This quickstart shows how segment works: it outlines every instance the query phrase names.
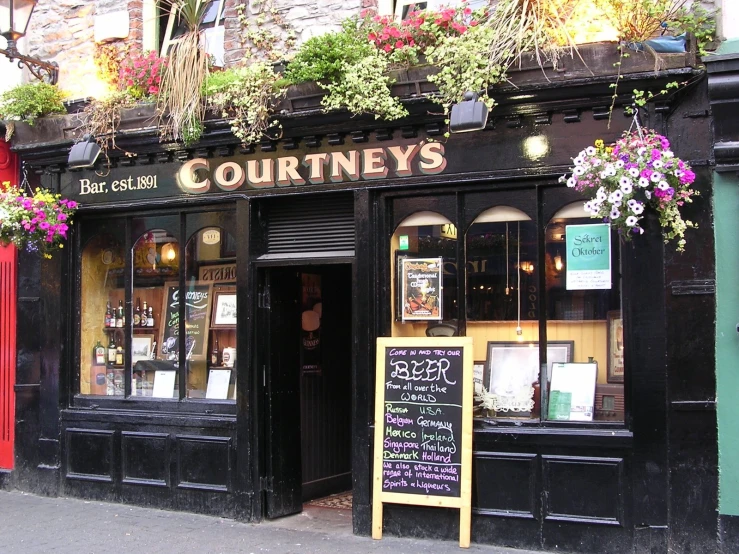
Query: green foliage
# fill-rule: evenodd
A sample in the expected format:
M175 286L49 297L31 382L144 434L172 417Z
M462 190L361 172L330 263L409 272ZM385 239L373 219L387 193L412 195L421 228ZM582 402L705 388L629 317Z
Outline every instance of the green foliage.
M373 113L376 119L382 118L388 120L398 119L408 115L407 111L400 102L398 98L392 96L389 88L392 81L388 75L388 57L378 50L374 53L354 63L342 62L342 68L343 76L338 82L325 85L330 93L322 99L322 105L327 109L339 109L344 107L354 114Z
M329 33L311 38L303 44L293 59L289 62L285 75L285 79L294 84L313 81L320 82L340 82L344 76L344 64L355 64L364 58L372 55L374 49L366 39L362 39L348 24L342 31Z
M675 34L689 33L695 36L697 44L697 54L704 57L707 53L707 47L715 40L716 26L715 13L710 13L706 10L698 3L694 2L688 10L682 10L677 15L675 20L669 24L670 30Z
M208 107L228 119L232 127L232 132L245 144L258 142L266 130L272 126L271 112L277 99L284 94L285 89L277 86L278 77L271 65L264 62L258 62L246 67L235 68L213 73L208 76L203 87L203 94L207 100Z
M63 114L67 112L63 102L65 94L55 85L51 85L40 81L14 87L0 95L0 118L7 120L25 120L32 126L36 118L54 114Z

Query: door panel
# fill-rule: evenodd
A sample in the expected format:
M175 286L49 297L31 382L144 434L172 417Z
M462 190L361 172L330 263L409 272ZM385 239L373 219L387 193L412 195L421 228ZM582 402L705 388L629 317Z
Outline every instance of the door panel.
M275 518L300 512L302 508L302 497L299 352L300 328L299 294L300 290L299 273L294 269L285 268L275 269L264 269L262 276L262 304L266 307L265 326L260 325L258 332L261 336L258 340L263 349L260 357L264 362L266 397L267 476L270 482L266 492L266 517Z

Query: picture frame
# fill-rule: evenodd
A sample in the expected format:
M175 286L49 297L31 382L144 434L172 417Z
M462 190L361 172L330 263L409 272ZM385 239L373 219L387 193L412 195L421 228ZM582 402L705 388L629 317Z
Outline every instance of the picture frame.
M154 338L154 334L147 334L143 335L137 334L132 337L131 348L131 358L132 364L142 360L147 360L151 359L151 352Z
M607 383L624 383L624 352L623 321L620 309L607 312Z
M395 301L394 310L394 317L396 322L403 322L403 310L404 300L403 302L402 280L402 260L406 258L411 258L416 257L416 253L406 250L395 250L395 292L394 297Z
M211 328L234 328L237 323L237 295L235 291L214 291L213 312L211 320Z
M493 392L497 388L504 386L508 388L512 386L516 388L533 385L536 381L540 381L539 368L539 341L512 342L506 341L488 341L484 381L489 392ZM556 362L568 363L572 361L574 353L574 341L547 341L547 381L551 380L551 372L552 364ZM527 375L521 372L522 367L526 368Z
M401 269L400 295L402 322L429 321L443 321L443 257L435 257L413 258L408 257L400 259Z

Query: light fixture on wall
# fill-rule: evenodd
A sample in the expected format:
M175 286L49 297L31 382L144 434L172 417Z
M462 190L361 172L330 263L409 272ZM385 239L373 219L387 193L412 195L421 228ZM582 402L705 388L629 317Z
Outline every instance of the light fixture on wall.
M526 273L529 274L533 273L534 269L534 265L533 262L529 261L522 261L524 262L520 262L520 269Z
M555 269L557 272L561 272L563 268L563 261L562 257L559 252L557 252L553 259L554 261L554 265Z
M161 257L162 261L167 262L173 262L176 258L177 253L175 244L170 242L163 245L161 249Z
M451 110L449 128L451 133L459 133L480 130L484 129L486 125L489 111L488 107L482 102L478 100L478 94L468 91L464 95L464 101L458 103L452 106Z
M85 135L82 140L73 145L70 151L68 159L68 165L69 169L75 169L90 168L94 167L96 161L101 151L100 147L91 135Z
M23 37L26 33L31 16L38 0L0 0L0 33L7 41L7 48L0 50L11 62L17 60L19 67L26 66L34 77L52 84L57 84L59 68L56 62L45 62L39 59L21 54L17 48L17 40Z

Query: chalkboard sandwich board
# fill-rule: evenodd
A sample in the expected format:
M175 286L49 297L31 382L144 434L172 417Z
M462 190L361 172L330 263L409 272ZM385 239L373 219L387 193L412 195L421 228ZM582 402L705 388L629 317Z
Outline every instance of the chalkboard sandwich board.
M377 342L373 492L373 538L382 538L383 502L460 509L460 547L468 547L470 540L472 421L473 399L473 342L471 337L406 337L402 338L378 338Z

